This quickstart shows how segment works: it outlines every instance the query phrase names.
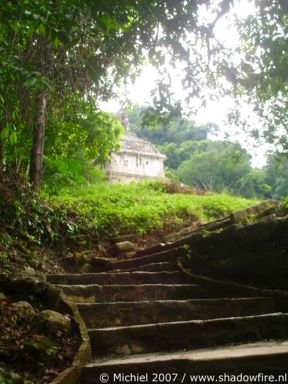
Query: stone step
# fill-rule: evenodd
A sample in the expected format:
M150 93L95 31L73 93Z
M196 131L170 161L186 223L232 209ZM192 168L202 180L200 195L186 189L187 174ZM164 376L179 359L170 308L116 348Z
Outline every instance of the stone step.
M109 285L89 284L78 285L62 284L57 285L69 299L68 300L73 302L80 303L115 302L153 301L158 300L179 300L192 299L211 298L252 297L267 296L258 291L249 287L235 286L224 284L215 285L217 284L207 282L202 279L191 277L192 281L190 283L178 284L113 284Z
M153 255L142 256L138 256L134 258L130 259L112 261L107 264L107 270L118 270L129 269L144 266L151 264L162 262L177 262L177 258L185 255L188 251L183 246L169 250L151 254Z
M230 382L228 375L244 375L250 374L259 375L257 380L253 379L248 382L264 382L262 374L275 374L275 382L288 382L287 368L288 354L288 342L279 342L263 342L234 345L211 349L204 349L182 352L176 352L138 355L136 356L109 357L109 359L96 359L84 367L82 371L82 384L93 384L106 378L106 383L111 384L117 382L141 382L141 375L143 375L142 382L149 383L157 382L186 384L194 382L213 382L213 380L198 377L195 375L214 375L214 382ZM240 376L237 382L245 382L241 378Z
M183 322L176 322L116 327L88 329L93 355L118 354L147 353L189 349L196 348L206 348L230 344L232 343L253 342L270 339L278 340L288 338L288 313L274 313L270 314L252 316L224 318L204 320L194 320Z
M154 254L160 252L168 251L182 246L190 242L191 238L196 238L194 237L202 238L202 231L206 230L211 232L221 228L225 228L236 222L228 216L215 220L215 221L198 226L191 231L183 234L175 233L174 234L175 237L167 241L165 238L165 243L160 243L144 249L137 251L137 256L145 256Z
M121 301L126 302L164 300L181 300L193 298L225 297L225 294L219 296L219 294L215 289L212 293L209 288L194 284L175 284L171 285L165 284L153 284L131 285L102 285L92 284L90 285L58 285L63 291L68 300L77 303L117 302Z
M270 313L278 311L288 311L288 303L281 303L269 298L258 297L256 298L238 298L182 300L152 301L130 302L101 303L89 304L78 304L79 311L88 328L93 328L117 326L125 326L129 325L184 321L190 320L209 319L234 316L244 316Z
M155 263L147 264L145 265L132 268L128 268L121 271L130 271L130 272L135 271L146 271L155 272L160 271L158 272L167 271L175 271L173 272L179 271L179 269L176 262L158 262L160 263ZM119 272L120 270L114 270L114 272Z
M191 281L193 279L180 271L172 272L167 271L161 272L133 271L135 272L122 272L114 273L110 272L94 273L74 274L52 275L47 276L47 281L54 284L69 285L97 284L114 285L118 285L125 284L123 285L144 284L177 284Z

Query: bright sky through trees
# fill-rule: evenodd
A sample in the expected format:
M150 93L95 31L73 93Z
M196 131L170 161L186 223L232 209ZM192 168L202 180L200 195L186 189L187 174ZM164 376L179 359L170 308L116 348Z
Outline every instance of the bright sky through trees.
M220 128L218 139L223 139L229 135L230 140L240 142L242 146L246 148L252 156L252 165L255 167L261 167L266 163L265 152L270 148L268 144L260 145L256 146L252 139L240 129L237 133L237 127L231 127L227 121L227 114L234 104L233 99L227 96L217 101L208 101L206 108L198 108L196 114L191 117L198 124L204 124L210 122L216 123ZM132 104L144 105L150 102L151 98L150 92L154 88L157 77L157 70L151 66L148 65L143 68L140 76L133 85L132 83L124 90L119 90L119 99L102 104L103 109L110 112L117 112L123 105L126 95ZM236 48L240 43L238 33L233 25L233 19L230 14L219 21L215 29L215 34L217 38L227 46ZM254 3L247 0L235 2L234 14L239 18L244 18L255 12ZM171 68L171 76L173 80L173 91L179 99L184 99L183 89L181 85L181 67L175 69ZM248 105L243 105L243 113L254 113ZM203 18L206 17L205 9L203 9ZM259 124L259 120L255 119L255 124Z

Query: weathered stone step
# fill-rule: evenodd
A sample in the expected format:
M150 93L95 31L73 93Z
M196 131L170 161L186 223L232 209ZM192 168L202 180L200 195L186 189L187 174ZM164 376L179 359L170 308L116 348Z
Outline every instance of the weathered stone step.
M217 285L192 276L190 283L178 284L121 284L101 285L97 284L73 285L59 284L58 287L62 289L64 294L69 297L69 300L78 303L117 302L121 301L128 302L138 301L173 300L198 299L204 298L251 297L262 296L258 291L249 287L236 286L236 287L225 284L221 284Z
M288 314L278 313L253 316L224 318L204 320L195 320L183 322L163 323L143 325L102 328L88 329L93 355L116 354L124 354L158 352L173 350L179 350L197 348L205 348L224 345L232 343L251 342L270 339L278 340L288 338Z
M154 263L148 264L141 266L131 268L123 269L125 270L122 269L122 271L131 271L129 272L136 271L148 271L153 272L162 271L160 272L167 271L179 271L179 269L176 262L161 262L157 263ZM116 272L121 270L113 270Z
M288 310L288 303L280 303L270 298L256 297L258 298L239 298L180 300L156 301L128 302L103 303L87 304L78 304L78 309L88 328L93 328L129 325L184 321L202 319L209 319L234 316L244 316L262 314Z
M228 381L228 375L266 374L285 375L286 372L286 377L276 376L278 382L288 382L287 370L288 352L288 342L278 342L272 341L227 346L219 348L195 350L191 351L150 354L114 358L95 360L85 366L82 372L82 384L93 384L104 378L103 373L108 374L106 383L115 383L120 374L124 375L131 382L140 382L139 375L143 375L143 382L147 383L151 383L156 380L159 382L171 382L185 384L197 381L195 375L192 382L190 375L204 374L217 375L223 376L226 372ZM131 376L138 374L138 378ZM258 376L260 382L262 376ZM124 382L122 375L120 379ZM202 382L208 382L203 379Z
M172 239L167 241L167 238L164 243L157 244L142 250L137 251L137 256L145 256L160 252L167 251L177 248L185 244L189 243L191 237L197 236L198 238L202 236L201 232L204 230L212 232L220 228L225 228L237 222L229 216L221 218L209 223L203 224L199 226L194 227L192 231L181 234L179 233L174 233L174 239L172 233Z
M93 284L119 285L122 284L128 285L133 284L174 284L188 282L193 279L180 271L172 272L167 271L163 272L151 272L135 271L133 272L122 272L114 273L110 272L94 273L74 274L52 275L47 276L48 282L55 284L70 285Z
M209 288L193 284L175 284L171 285L165 284L153 284L131 285L100 285L92 284L90 285L58 285L63 291L64 295L66 295L69 301L72 301L78 303L117 302L122 301L126 302L159 300L180 300L194 298L206 298L212 296L217 297L217 291L211 292Z
M185 255L188 251L183 247L179 247L167 251L155 253L151 255L145 256L140 256L127 260L122 260L112 261L107 264L107 269L111 271L114 270L119 270L135 268L140 266L144 266L148 264L163 262L177 262L177 258Z

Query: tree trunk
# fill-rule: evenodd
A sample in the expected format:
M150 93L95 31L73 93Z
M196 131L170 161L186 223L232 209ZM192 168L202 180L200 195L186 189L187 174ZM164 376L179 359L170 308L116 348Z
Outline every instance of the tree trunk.
M30 182L31 180L33 190L37 191L40 188L42 180L43 153L44 144L45 128L46 120L45 122L46 112L46 104L47 96L45 92L42 92L37 95L35 111L34 127L33 140L31 152L30 163Z
M4 165L5 155L4 144L1 138L0 141L0 169L1 171L4 170Z
M3 172L4 170L4 163L5 157L4 144L2 140L0 138L0 172Z
M0 172L1 174L4 170L5 154L5 150L3 141L0 136ZM2 128L0 123L0 125L0 135L1 135Z

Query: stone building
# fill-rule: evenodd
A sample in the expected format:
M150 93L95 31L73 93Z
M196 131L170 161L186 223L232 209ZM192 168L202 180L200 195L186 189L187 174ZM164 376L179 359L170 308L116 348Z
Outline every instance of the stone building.
M119 117L119 119L125 129L125 133L121 139L121 149L116 153L112 151L110 162L106 165L105 170L107 172L110 182L130 183L132 180L137 181L147 179L155 179L164 178L164 163L166 156L160 153L152 143L146 140L140 138L134 133L130 129L128 117L126 113L122 113Z

